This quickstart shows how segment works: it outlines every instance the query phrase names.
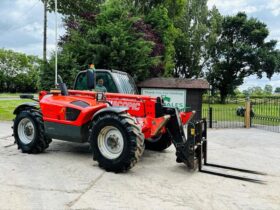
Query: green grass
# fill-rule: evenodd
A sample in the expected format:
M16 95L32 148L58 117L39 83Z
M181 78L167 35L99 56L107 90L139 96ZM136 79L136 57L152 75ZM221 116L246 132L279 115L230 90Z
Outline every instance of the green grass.
M237 109L237 107L241 106L245 106L245 104L243 103L240 103L236 104L210 104L210 107L222 109L223 108L232 108ZM204 109L209 107L209 105L207 104L203 104L202 107Z
M268 104L263 104L253 105L253 109L256 117L254 118L253 119L253 123L257 124L270 125L276 126L280 125L280 104L272 104L266 103ZM239 106L243 106L244 108L245 104L243 103L239 103L241 104L212 104L210 105L213 109L213 121L219 121L240 122L244 122L244 117L240 116L237 116L236 111L236 110ZM208 104L203 104L203 109L202 116L208 118L208 109L209 105Z
M14 109L19 105L25 102L29 102L31 100L0 100L0 121L8 121L14 119L15 116L13 114Z
M279 117L280 117L280 104L269 104L269 103L267 104L253 105L253 109L255 114L259 116ZM211 107L215 110L236 110L240 106L246 107L245 106L244 102L239 104L210 104L210 108ZM209 105L207 104L203 104L203 109L208 109Z
M20 95L24 93L0 93L0 99L3 98L19 98ZM39 94L36 93L30 93L32 94L36 97L39 97L37 95Z
M211 104L210 107L212 107L213 113L213 121L231 121L244 122L244 117L237 116L236 113L236 109L240 106L242 106L242 104ZM203 104L203 111L202 116L208 118L208 104Z

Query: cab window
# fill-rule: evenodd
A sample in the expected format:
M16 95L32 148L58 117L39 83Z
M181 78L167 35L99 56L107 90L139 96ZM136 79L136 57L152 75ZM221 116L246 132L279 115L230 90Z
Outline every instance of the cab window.
M107 92L116 93L118 92L118 90L114 81L111 75L107 72L97 72L96 77L96 83L97 85L99 80L103 80L103 86L106 88Z
M107 72L96 72L96 84L98 84L98 81L102 79L103 81L103 86L106 88L107 92L116 93L118 93L118 90L114 81L111 75ZM87 85L87 83L86 72L80 72L76 80L76 83L74 89L77 90L88 90Z

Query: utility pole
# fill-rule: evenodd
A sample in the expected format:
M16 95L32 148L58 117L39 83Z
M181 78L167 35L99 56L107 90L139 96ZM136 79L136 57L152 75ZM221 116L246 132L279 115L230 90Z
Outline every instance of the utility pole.
M43 40L44 38L43 43L43 57L44 65L46 65L47 61L47 0L44 0L44 35L42 36L44 36Z
M57 0L55 0L55 88L58 84L57 80L57 76L58 72L57 74L58 57L57 53L58 49L58 48L57 44L58 46L57 33L57 29L58 25L57 20Z

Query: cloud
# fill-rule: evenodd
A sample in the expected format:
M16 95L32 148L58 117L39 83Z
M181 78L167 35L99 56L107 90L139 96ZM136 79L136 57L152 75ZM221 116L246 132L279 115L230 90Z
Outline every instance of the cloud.
M271 13L275 16L279 16L280 14L280 1L278 0L269 0L271 1L267 1L267 5L266 8L271 11Z
M0 48L5 48L30 54L37 55L42 58L43 50L43 3L38 0L18 0L14 1L8 0L1 0L0 3ZM54 14L48 14L48 42L48 56L54 48L55 39L54 32L55 28L54 23ZM58 33L58 37L65 33L63 27L59 27ZM61 25L61 18L59 15L59 25Z
M260 10L263 7L257 4L250 4L250 1L238 0L209 0L208 3L208 7L211 8L214 6L215 6L224 14L234 14L240 11L246 12L248 14L254 13Z

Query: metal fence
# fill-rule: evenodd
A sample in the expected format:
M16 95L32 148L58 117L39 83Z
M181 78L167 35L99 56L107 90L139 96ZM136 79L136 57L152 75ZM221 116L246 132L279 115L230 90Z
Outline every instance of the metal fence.
M251 100L252 110L254 114L253 115L251 119L251 123L252 127L258 128L266 130L280 133L280 98L274 98L276 97L272 98L259 98L253 99Z
M211 104L205 105L202 109L202 118L206 118L210 128L245 128L245 120L244 113L237 113L237 109L244 109L245 113L245 100L241 99L242 100L235 100L228 104ZM251 118L249 119L251 127L257 128L280 133L280 98L258 98L250 99L251 107L252 107L250 113Z
M202 117L207 119L209 129L210 128L243 128L244 126L244 116L238 116L236 113L237 108L231 107L211 107L207 108L203 108L202 113Z

